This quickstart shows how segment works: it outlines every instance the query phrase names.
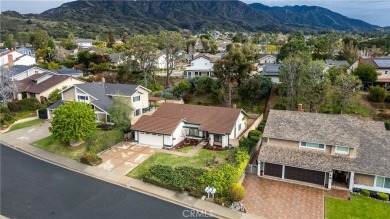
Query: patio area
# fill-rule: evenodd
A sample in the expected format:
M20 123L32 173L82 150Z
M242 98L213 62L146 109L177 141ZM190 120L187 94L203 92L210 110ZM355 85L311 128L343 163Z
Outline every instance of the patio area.
M99 156L103 159L103 163L97 167L114 172L123 175L125 175L144 161L159 150L159 149L147 146L148 145L141 145L137 143L133 142L122 142L112 147L111 150L108 150L100 153Z

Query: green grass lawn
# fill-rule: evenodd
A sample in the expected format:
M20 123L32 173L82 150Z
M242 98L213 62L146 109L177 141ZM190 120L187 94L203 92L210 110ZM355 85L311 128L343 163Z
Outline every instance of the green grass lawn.
M33 120L17 124L16 124L12 126L11 127L9 131L13 131L19 129L32 126L38 125L44 122L44 120L42 119L37 119Z
M78 160L82 157L87 150L88 146L93 144L97 146L95 150L97 150L96 153L109 147L110 147L123 140L123 132L116 130L105 131L99 130L97 132L93 133L90 137L86 139L84 143L76 147L73 147L68 144L64 144L58 140L54 139L52 135L34 142L33 145L47 151L63 156L73 159ZM105 137L104 139L100 139L99 136Z
M226 162L225 158L227 157L230 152L229 150L221 151L214 151L203 149L201 149L198 154L192 157L186 157L178 156L161 152L159 152L153 155L146 160L126 175L134 178L141 179L143 176L151 166L158 164L164 165L168 165L173 167L182 166L188 166L198 168L209 168L206 165L207 161L211 160L215 154L218 161L218 165Z
M176 150L176 151L184 153L186 153L193 149L195 146L186 146L188 147L181 148Z
M325 209L326 207L325 218L328 219L349 219L347 218L359 219L374 218L372 219L390 218L390 203L386 203L359 195L351 194L351 201L344 200L327 197L325 197Z

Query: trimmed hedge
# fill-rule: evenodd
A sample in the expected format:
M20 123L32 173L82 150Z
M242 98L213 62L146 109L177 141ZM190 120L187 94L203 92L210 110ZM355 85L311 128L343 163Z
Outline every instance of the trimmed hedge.
M390 122L385 122L385 129L390 131Z
M377 194L377 198L380 200L385 201L389 201L389 195L385 193L381 193L381 192Z
M80 162L86 164L93 166L94 166L98 165L102 163L102 158L100 158L97 154L93 153L87 153L85 154L81 157Z
M31 111L44 108L45 106L41 104L40 103L37 98L27 98L25 99L19 100L11 102L8 103L8 107L10 111L14 112Z
M109 130L111 131L100 132L96 132L89 137L88 138L88 142L90 142L87 147L88 147L88 151L94 153L98 153L122 141L123 141L124 136L122 131L120 130Z
M248 134L248 136L249 138L253 136L261 137L262 136L262 132L258 130L251 130Z
M363 196L369 197L370 195L370 191L363 189L360 191L360 194L365 195Z

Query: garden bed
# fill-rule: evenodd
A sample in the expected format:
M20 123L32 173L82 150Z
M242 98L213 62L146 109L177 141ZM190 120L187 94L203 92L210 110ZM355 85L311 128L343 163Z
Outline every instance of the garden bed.
M203 148L207 150L218 151L225 151L230 149L232 148L226 147L216 146L212 146L209 144L208 144L203 147Z

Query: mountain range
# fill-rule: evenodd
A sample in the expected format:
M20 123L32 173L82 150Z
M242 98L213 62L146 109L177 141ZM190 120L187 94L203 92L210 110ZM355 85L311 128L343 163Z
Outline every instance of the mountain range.
M322 7L310 6L299 6L269 7L260 3L246 4L237 0L223 0L205 1L187 0L137 1L121 1L115 0L99 1L79 0L66 3L56 8L50 9L40 14L20 14L16 12L9 11L1 13L2 27L2 33L28 29L37 27L46 29L50 35L65 37L70 32L87 37L95 36L111 28L118 33L125 32L134 33L157 32L162 29L173 30L179 30L186 29L197 32L205 30L238 31L251 31L290 32L298 30L311 31L325 31L332 29L339 31L349 31L365 32L377 30L381 27L359 20L349 18Z

